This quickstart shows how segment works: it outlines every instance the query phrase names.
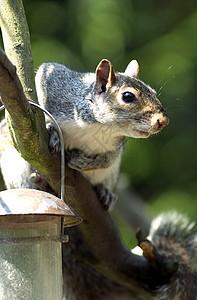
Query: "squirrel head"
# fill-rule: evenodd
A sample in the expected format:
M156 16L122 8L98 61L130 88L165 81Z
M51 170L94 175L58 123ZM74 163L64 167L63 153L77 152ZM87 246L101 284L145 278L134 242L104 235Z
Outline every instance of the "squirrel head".
M98 65L95 72L96 78L94 86L93 109L97 121L101 123L113 123L113 125L118 124L120 130L120 135L138 138L146 138L151 134L159 132L164 127L168 124L169 120L165 113L161 103L157 97L156 92L151 87L147 85L138 78L139 70L139 63L135 60L131 61L126 68L124 73L115 73L111 62L104 58Z

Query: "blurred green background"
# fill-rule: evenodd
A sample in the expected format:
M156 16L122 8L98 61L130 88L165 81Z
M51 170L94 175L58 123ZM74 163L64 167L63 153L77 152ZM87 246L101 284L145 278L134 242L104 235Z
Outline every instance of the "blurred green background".
M160 133L148 139L143 140L131 139L127 141L122 164L121 172L127 176L123 178L132 195L140 197L150 217L164 210L175 209L188 214L191 218L196 218L197 208L197 108L197 6L196 0L185 1L181 0L168 0L164 1L150 0L101 0L97 1L85 0L68 0L46 1L23 0L31 35L32 47L35 71L42 62L54 61L62 63L74 69L85 71L94 70L101 58L107 58L111 60L116 71L123 71L132 58L138 59L140 66L140 78L153 87L157 91L170 119L170 124ZM118 205L115 214L120 223L121 231L125 229L124 217L118 217ZM132 196L130 200L132 205Z

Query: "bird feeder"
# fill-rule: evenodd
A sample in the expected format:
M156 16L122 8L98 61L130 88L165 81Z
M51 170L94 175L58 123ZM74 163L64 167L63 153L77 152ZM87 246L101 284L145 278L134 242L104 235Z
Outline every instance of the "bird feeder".
M61 241L67 241L68 237L63 235L63 227L76 225L81 222L81 218L67 205L60 199L52 195L42 191L27 189L14 189L0 192L0 268L1 272L0 281L0 299L3 300L27 300L62 300L62 268Z

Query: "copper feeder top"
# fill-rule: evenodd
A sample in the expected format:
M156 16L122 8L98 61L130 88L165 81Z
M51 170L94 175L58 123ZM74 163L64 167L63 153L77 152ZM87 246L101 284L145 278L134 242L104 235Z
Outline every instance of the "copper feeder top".
M64 226L72 226L77 225L83 221L64 201L53 195L42 191L30 189L9 189L11 190L0 191L0 216L21 215L50 215L59 216L64 218Z

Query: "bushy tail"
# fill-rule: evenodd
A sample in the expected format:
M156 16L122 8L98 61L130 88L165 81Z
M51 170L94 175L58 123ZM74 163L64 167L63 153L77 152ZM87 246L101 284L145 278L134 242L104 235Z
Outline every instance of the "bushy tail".
M170 212L166 213L163 213L153 220L147 240L152 247L152 253L151 262L167 279L167 283L157 288L156 295L156 299L165 300L163 299L184 300L193 300L197 299L197 224L194 222L190 222L188 218L175 212ZM149 253L147 257L150 257Z

